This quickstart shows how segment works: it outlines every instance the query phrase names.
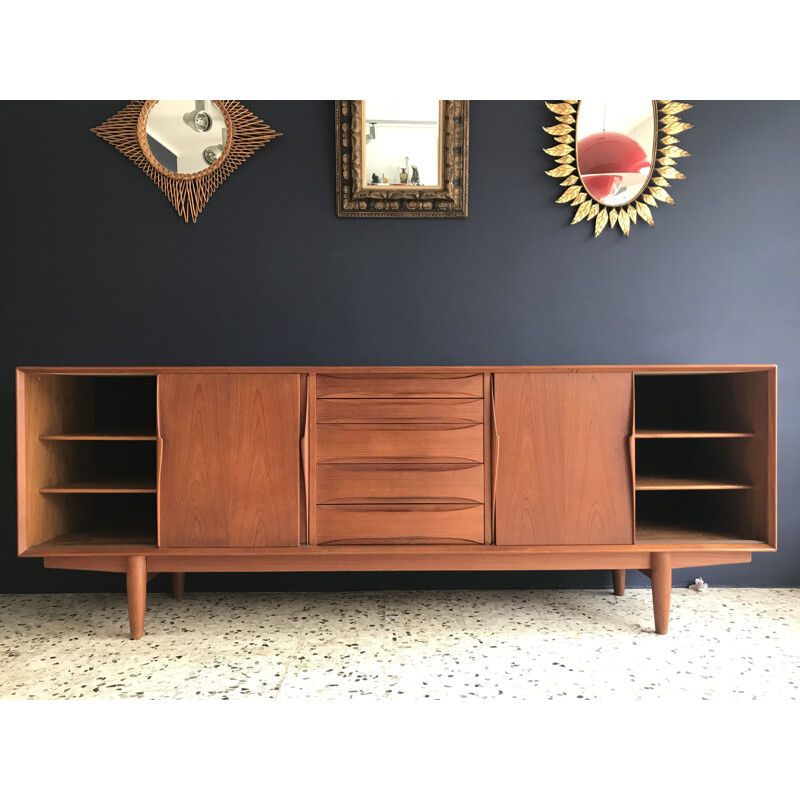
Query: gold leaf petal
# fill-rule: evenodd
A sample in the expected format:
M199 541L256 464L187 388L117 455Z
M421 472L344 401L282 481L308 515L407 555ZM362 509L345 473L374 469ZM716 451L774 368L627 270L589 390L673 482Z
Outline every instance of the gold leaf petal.
M648 207L644 203L636 201L636 210L639 216L649 225L653 228L654 225L651 213Z
M558 157L559 156L567 155L575 149L567 144L559 144L549 148L545 148L544 151L546 154Z
M608 213L606 208L604 207L598 214L596 219L595 230L594 234L595 238L599 236L605 228L608 221Z
M661 109L662 113L670 115L679 114L694 107L690 104L671 101L666 103Z
M587 194L585 193L581 193L574 199L570 205L574 206L578 205L582 203L586 200Z
M632 203L631 205L627 207L627 212L630 220L633 224L637 224L637 212L635 207Z
M653 177L651 182L657 186L666 187L670 186L669 182L664 178L660 177Z
M570 155L566 155L556 159L556 163L560 164L564 164L573 163L575 160L574 156Z
M641 196L643 201L649 205L657 208L657 203L654 197L648 194L642 194ZM638 211L638 205L637 208Z
M690 157L690 153L676 146L672 145L660 149L659 152L665 156L673 158Z
M573 104L568 102L554 103L545 102L548 109L557 115L572 114L574 113Z
M664 134L669 135L673 135L689 129L693 128L694 126L688 123L677 122L666 126L661 129Z
M572 186L565 191L556 201L556 203L564 203L569 202L575 198L580 193L582 186L579 184Z
M680 172L672 167L664 167L656 170L658 174L668 179L674 180L677 179L685 179L685 175Z
M618 216L618 212L616 207L613 207L609 213L609 220L610 226L612 229L616 226Z
M559 123L574 125L576 121L575 117L571 115L566 115L562 116L557 116L556 118Z
M598 213L600 209L599 204L593 202L588 215L587 216L587 220L591 220L595 218Z
M571 134L573 130L573 126L564 124L559 124L557 125L543 128L544 131L554 136L560 136L568 134Z
M574 142L574 139L572 135L564 135L562 136L558 136L554 137L557 142L564 144L569 144Z
M564 177L575 171L575 167L570 165L562 165L558 167L548 171L544 173L552 177L558 177L556 178Z
M665 202L670 204L674 204L674 201L668 193L663 188L656 186L652 186L650 189L650 193L657 201Z
M630 220L628 214L621 211L618 216L618 219L621 231L622 231L626 238L629 236L630 224Z
M673 145L677 144L679 140L671 135L666 135L661 138L661 144L666 146Z
M667 126L672 124L682 122L677 116L669 115L665 115L660 120L663 126Z
M571 186L576 183L579 179L577 175L571 175L559 184L562 186Z
M657 164L664 166L671 166L676 164L677 162L673 159L669 157L664 157L657 159Z
M590 199L581 203L576 212L571 224L575 224L583 220L587 215L592 205L592 200Z

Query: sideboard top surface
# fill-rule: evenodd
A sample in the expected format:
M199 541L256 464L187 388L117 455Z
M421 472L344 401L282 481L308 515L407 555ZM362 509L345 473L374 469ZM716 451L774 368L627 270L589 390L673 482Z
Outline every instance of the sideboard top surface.
M641 364L637 365L495 365L473 366L466 365L446 366L402 366L181 366L21 366L16 369L23 374L65 374L76 375L129 374L152 375L160 373L195 373L202 372L225 373L332 373L339 374L380 373L411 373L444 372L448 373L493 372L625 372L706 373L777 370L777 366L773 364Z

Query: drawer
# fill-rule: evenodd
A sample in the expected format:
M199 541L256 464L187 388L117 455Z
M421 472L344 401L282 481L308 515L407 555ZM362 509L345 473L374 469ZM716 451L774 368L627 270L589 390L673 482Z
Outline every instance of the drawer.
M352 465L319 465L316 472L316 503L345 504L399 502L415 503L426 502L448 503L469 501L482 503L484 499L484 465L428 464L370 464Z
M411 543L484 542L484 505L448 504L378 504L374 505L318 505L316 511L316 544L335 543L364 543L403 540Z
M455 463L462 462L483 463L483 424L389 424L377 423L373 424L317 424L317 463L374 463L419 462Z
M385 374L366 374L316 375L317 398L466 398L483 398L484 374L420 374L408 375L393 373Z
M484 408L482 399L320 399L317 403L316 411L318 423L366 423L373 422L406 423L445 422L450 423L483 422Z

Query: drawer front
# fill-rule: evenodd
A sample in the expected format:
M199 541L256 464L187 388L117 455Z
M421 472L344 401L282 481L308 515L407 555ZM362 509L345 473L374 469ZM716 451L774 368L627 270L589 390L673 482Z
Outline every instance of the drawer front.
M483 463L483 425L433 424L319 424L317 428L317 463L381 463L412 462L457 463L462 462Z
M439 374L427 374L407 375L387 373L382 374L316 375L317 398L483 398L483 374L455 374L451 375Z
M383 465L371 464L357 465L319 465L316 472L316 503L343 504L376 503L420 503L424 502L455 503L469 501L482 503L484 499L484 469L483 465L411 464L404 465L392 464Z
M467 422L482 423L484 414L483 399L319 399L316 409L318 423L423 423L430 422L463 423Z
M317 544L380 543L384 542L433 543L463 542L484 543L484 505L444 504L381 504L377 505L317 505Z

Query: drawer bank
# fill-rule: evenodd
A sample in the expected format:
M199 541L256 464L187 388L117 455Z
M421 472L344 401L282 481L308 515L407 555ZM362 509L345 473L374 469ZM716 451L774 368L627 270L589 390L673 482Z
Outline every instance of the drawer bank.
M45 567L125 573L131 638L143 636L147 580L159 572L172 573L174 595L181 597L185 572L453 570L612 570L614 594L623 595L626 569L639 569L651 578L656 632L667 633L673 568L749 562L753 552L776 550L776 367L771 365L645 365L637 366L455 367L17 368L19 556L43 558Z

